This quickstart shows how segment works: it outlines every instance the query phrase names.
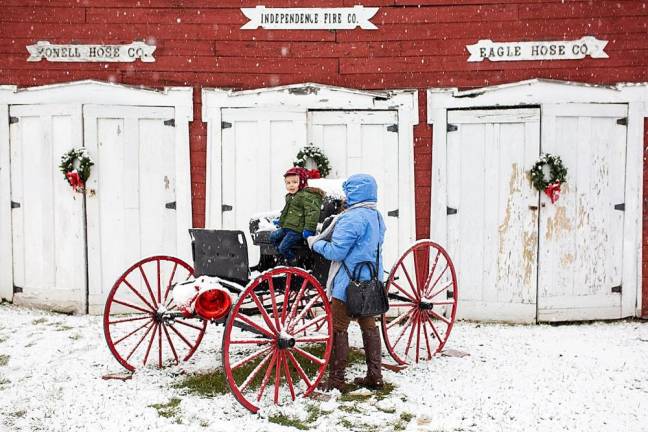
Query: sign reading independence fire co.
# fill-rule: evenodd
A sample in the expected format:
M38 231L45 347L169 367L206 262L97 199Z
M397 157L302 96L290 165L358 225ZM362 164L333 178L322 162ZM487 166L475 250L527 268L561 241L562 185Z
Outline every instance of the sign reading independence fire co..
M143 42L136 42L126 45L86 44L51 44L47 41L40 41L36 44L27 46L30 56L26 61L35 62L45 59L52 62L133 62L137 59L141 59L142 62L156 62L153 56L156 46L148 45Z
M261 28L274 30L279 29L291 30L295 29L318 30L336 30L353 29L357 27L367 30L378 29L375 25L369 21L378 11L379 7L371 7L357 6L345 8L267 8L263 6L258 6L254 8L241 8L242 12L250 21L241 27L241 29L254 29Z
M592 58L609 58L604 49L608 41L599 40L592 36L585 36L578 40L570 41L504 42L494 42L490 40L481 40L475 44L465 46L471 54L467 62L479 62L485 59L492 61L564 60L575 59L582 59L588 56Z

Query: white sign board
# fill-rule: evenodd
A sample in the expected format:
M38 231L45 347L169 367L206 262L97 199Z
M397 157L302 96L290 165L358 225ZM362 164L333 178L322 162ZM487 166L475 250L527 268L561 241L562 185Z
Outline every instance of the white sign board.
M479 62L485 59L492 61L564 60L575 59L582 59L588 56L592 58L609 58L604 49L608 41L599 40L592 36L585 36L578 40L570 41L537 41L515 42L494 42L490 40L481 40L475 44L466 46L470 54L467 62Z
M134 62L137 58L144 62L156 62L153 56L156 46L148 45L143 42L133 42L127 45L85 44L51 44L47 41L40 41L35 44L26 47L31 56L26 61L35 62L45 59L51 62Z
M243 29L254 29L261 28L274 30L279 29L292 30L296 29L317 30L336 30L353 29L357 27L367 30L378 29L375 25L369 21L378 11L379 7L371 7L357 6L345 8L267 8L263 6L258 6L254 8L241 8L242 13L251 20L240 28Z

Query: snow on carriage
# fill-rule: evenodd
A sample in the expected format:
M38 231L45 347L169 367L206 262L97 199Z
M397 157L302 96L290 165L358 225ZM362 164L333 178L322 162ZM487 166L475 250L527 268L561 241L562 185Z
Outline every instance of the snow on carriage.
M236 399L253 413L263 405L310 394L324 376L331 352L333 331L330 307L324 289L330 263L303 244L298 248L299 268L278 265L276 252L269 239L271 225L265 217L250 220L250 233L255 247L260 247L259 265L249 268L246 236L242 231L191 229L194 266L172 256L152 256L135 263L118 278L107 297L104 313L104 333L109 349L121 365L132 372L139 366L154 365L161 367L189 360L198 348L209 323L223 324L222 347L222 366L229 386ZM382 318L382 333L386 350L398 364L428 360L443 348L451 332L457 308L457 281L452 261L444 249L430 240L420 240L405 251L392 268L386 281L391 310ZM320 220L325 227L331 215L340 211L343 202L336 195L328 195L324 201Z

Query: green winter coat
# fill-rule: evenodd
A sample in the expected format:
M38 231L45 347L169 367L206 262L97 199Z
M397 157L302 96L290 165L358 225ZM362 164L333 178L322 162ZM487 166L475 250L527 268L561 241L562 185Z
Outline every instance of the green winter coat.
M323 190L316 188L307 187L293 194L286 194L286 203L281 213L279 220L279 226L283 228L292 230L300 233L304 230L309 230L315 232L319 221L322 200L325 194Z

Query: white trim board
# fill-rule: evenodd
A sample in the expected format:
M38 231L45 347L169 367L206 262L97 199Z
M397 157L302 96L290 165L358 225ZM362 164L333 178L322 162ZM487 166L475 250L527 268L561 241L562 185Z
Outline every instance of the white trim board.
M178 233L182 233L186 241L178 243L180 258L187 260L191 260L191 248L188 230L192 225L192 210L190 172L190 155L188 123L193 120L193 89L189 87L167 87L162 90L148 89L92 80L72 82L25 88L19 88L13 85L0 85L0 119L0 154L0 298L11 300L13 295L10 192L9 121L8 109L10 105L51 104L63 104L78 105L80 110L84 104L103 105L158 106L175 107L176 161L176 184Z
M410 243L415 239L414 181L413 126L419 123L418 110L418 92L414 90L368 91L349 89L313 83L305 83L269 88L239 91L212 88L203 88L202 93L202 119L208 123L206 193L206 227L218 229L222 227L221 212L222 199L220 187L221 169L221 133L222 109L235 108L256 108L266 110L305 112L312 110L393 110L398 112L399 142L399 217L409 222L399 234L400 238Z
M447 113L448 109L495 108L500 107L539 106L542 112L543 106L579 103L620 103L628 105L628 114L625 201L623 260L623 283L622 316L640 316L642 301L641 259L642 255L642 226L644 117L648 117L648 83L621 83L611 86L601 86L583 83L538 79L463 91L456 88L427 89L427 122L433 125L432 156L433 165L431 174L432 178L430 234L432 239L442 244L446 243L447 198L446 171L446 153Z

